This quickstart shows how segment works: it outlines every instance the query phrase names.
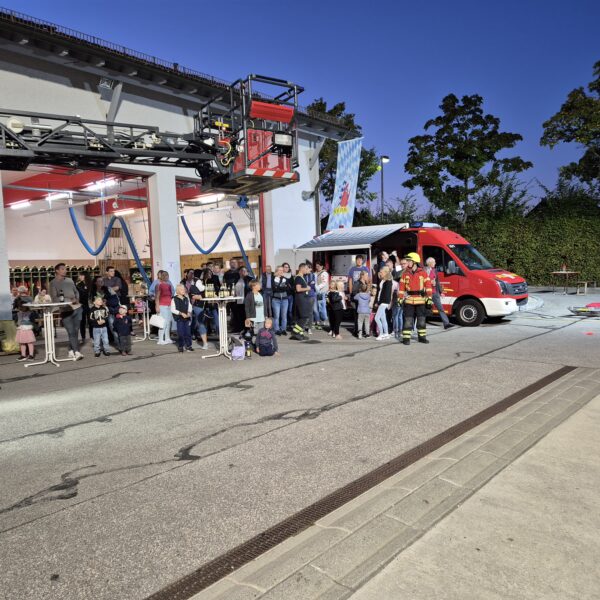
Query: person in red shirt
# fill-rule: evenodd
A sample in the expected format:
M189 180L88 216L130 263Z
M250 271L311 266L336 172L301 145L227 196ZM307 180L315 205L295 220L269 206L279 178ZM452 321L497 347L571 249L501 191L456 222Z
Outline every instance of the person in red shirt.
M402 343L409 346L415 316L417 321L418 342L423 343L429 343L426 336L426 308L431 304L433 292L431 282L425 270L420 266L421 260L419 255L415 252L406 254L407 266L400 279L399 288L399 296L403 303L404 319L402 333Z

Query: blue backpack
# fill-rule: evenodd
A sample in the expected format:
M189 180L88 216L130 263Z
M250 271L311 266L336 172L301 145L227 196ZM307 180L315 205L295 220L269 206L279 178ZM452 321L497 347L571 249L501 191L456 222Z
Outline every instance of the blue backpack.
M275 351L274 342L274 335L272 331L263 327L258 333L256 341L257 352L262 356L270 356L274 355Z

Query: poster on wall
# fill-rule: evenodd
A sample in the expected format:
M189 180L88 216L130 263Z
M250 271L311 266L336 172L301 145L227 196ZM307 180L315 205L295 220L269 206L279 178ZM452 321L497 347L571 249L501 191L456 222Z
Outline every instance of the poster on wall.
M327 231L339 228L347 228L352 226L355 208L358 177L363 137L338 143L338 155L334 196L327 225Z

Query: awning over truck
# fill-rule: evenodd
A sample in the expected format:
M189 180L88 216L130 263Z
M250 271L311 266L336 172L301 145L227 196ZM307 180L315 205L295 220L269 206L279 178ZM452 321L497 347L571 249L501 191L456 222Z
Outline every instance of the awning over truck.
M378 241L398 231L409 227L408 223L355 227L344 229L333 230L316 237L297 248L300 250L307 250L320 251L369 248Z

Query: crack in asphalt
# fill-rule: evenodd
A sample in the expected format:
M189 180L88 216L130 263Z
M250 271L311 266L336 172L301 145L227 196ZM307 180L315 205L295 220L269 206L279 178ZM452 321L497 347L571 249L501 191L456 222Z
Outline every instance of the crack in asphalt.
M46 373L37 372L30 375L25 375L4 379L0 379L0 384L6 384L20 382L19 381L43 378L61 374L60 370ZM144 355L137 355L128 359L120 361L121 363L126 363L153 358L157 358L163 356L167 356L170 354L158 354L151 352L150 354ZM113 365L115 363L107 363L105 362L101 364L91 364L66 371L62 373L71 373L75 371L79 372L85 370L102 368L104 367ZM109 379L105 379L91 383L98 383L102 381L106 381Z
M550 330L539 333L510 343L445 366L381 388L317 407L293 409L264 416L252 421L237 423L206 435L180 448L172 458L151 462L124 466L77 475L78 471L93 468L97 465L92 465L62 474L60 482L24 498L4 508L0 508L0 515L37 504L58 500L68 500L77 496L80 481L90 478L113 473L176 463L181 463L121 487L69 505L60 510L69 508L112 492L132 486L172 470L221 453L278 430L305 420L315 419L326 413L336 409L377 395L424 378L444 372L456 366L476 360L519 344L549 334ZM283 420L284 424L205 453L192 453L204 443L239 428L249 428L272 422L276 423ZM227 387L237 388L243 391L254 387L240 382L234 382L206 390L182 394L176 397L185 397ZM128 412L136 407L130 408L70 426L76 426L83 423L100 422L110 422L113 416ZM42 434L62 435L69 425L35 434L28 434L17 439ZM3 533L58 512L58 510L0 531ZM557 329L563 329L569 327L575 323L570 323ZM352 353L352 355L371 350L371 348ZM460 355L471 351L456 352L456 356ZM268 375L261 375L252 379L261 379ZM286 370L298 368L297 365ZM328 360L334 360L342 357L336 357ZM313 361L319 363L326 361Z

